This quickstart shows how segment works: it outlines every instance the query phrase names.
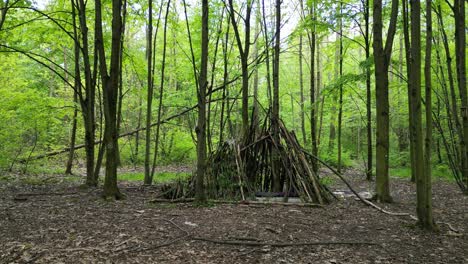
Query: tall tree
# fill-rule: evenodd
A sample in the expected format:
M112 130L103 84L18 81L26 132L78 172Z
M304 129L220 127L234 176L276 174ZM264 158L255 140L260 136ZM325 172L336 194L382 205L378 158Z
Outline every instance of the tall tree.
M458 86L461 102L461 113L463 128L463 137L461 140L461 147L462 153L461 153L463 164L463 170L462 172L465 183L465 187L468 187L468 99L466 83L466 41L465 0L455 0L452 7L455 21L455 43L456 65ZM466 188L464 193L468 195L468 188Z
M362 2L364 7L363 9L364 21L365 25L364 34L364 43L366 63L367 64L365 69L366 79L366 114L367 146L367 156L366 179L370 182L372 179L373 158L372 129L372 105L371 82L371 68L369 64L371 47L371 38L369 30L370 28L370 0L363 0Z
M122 0L112 0L112 38L111 45L110 66L108 71L106 55L104 44L101 0L95 0L95 20L96 48L98 52L100 73L103 90L103 97L105 124L104 140L106 156L106 171L104 183L104 197L112 199L121 199L122 195L119 190L117 184L117 176L118 156L117 149L118 142L117 119L117 103L119 80L121 72L120 61L123 22L122 17L123 5Z
M303 144L306 145L307 143L307 137L305 125L305 104L304 87L303 66L303 36L301 33L299 36L299 56L298 54L299 62L299 74L300 96L300 107L301 125L301 129L303 141ZM300 4L301 20L304 20L304 7L303 0L300 0Z
M204 187L204 180L206 169L206 92L208 84L207 82L208 58L209 26L209 15L208 0L202 0L202 19L201 42L201 63L197 95L198 101L198 119L196 131L197 137L197 173L195 190L196 192L195 197L198 202L204 202L206 198Z
M153 50L152 48L153 44L153 0L148 0L148 11L147 34L146 48L147 70L147 92L146 125L147 128L150 127L152 116L152 105L154 89L153 80L153 68L152 64ZM151 144L151 129L146 129L145 134L145 149L144 172L145 170L144 184L148 185L152 185L152 180L150 166Z
M317 137L317 131L316 108L316 91L315 64L315 58L316 50L315 52L316 44L316 28L315 24L316 18L316 1L311 1L310 5L310 16L312 23L312 25L308 35L309 36L310 54L310 105L311 103L310 111L311 133L312 153L314 156L318 156ZM318 171L318 165L317 160L313 159L312 164L312 168L316 174Z
M161 121L163 101L164 84L165 78L166 57L167 43L167 28L168 18L171 0L168 0L166 8L166 13L164 22L163 35L163 47L162 62L161 71L158 107L157 116L156 128L155 143L153 158L152 166L150 176L148 180L145 184L151 184L153 180L154 175L156 166L157 156L159 148Z
M407 76L412 76L411 62L412 64L411 57L410 32L408 4L408 0L402 0L402 6L403 26L404 44L405 48L406 68ZM410 149L410 159L412 164L414 163L415 153L415 144L412 133L409 133ZM408 77L407 84L407 90L408 98L411 98L411 90L413 79ZM410 113L413 107L412 105L413 101L408 99L408 112ZM408 120L409 122L408 127L411 127L413 123L413 115L410 114ZM413 169L411 172L411 181L415 183L415 172Z
M238 22L236 20L236 12L234 8L233 0L229 0L229 7L230 17L234 32L241 60L242 78L242 137L246 139L248 134L249 128L249 115L248 111L249 99L249 74L248 63L250 47L251 14L252 12L253 0L246 0L246 12L245 16L241 16L241 18L244 22L244 41L241 40L241 34L239 28Z
M279 123L280 113L279 94L279 69L280 47L281 9L281 0L275 0L275 19L275 40L273 62L273 104L272 119L273 137L275 142L279 142ZM275 151L273 155L274 156L272 160L273 164L273 183L272 190L275 192L280 192L282 189L280 175L279 158L279 154Z
M417 174L417 200L417 213L420 225L425 229L430 230L434 229L434 224L432 210L432 196L431 173L432 126L432 99L431 64L432 42L432 15L431 0L426 0L426 35L425 42L426 40L425 59L424 71L425 83L425 107L426 131L424 159L424 170L421 175ZM414 7L420 5L419 0ZM420 18L420 14L414 14L414 16L418 15ZM416 30L417 25L413 26ZM417 42L413 44L421 44ZM412 23L417 21L413 21L412 17Z
M339 85L338 118L337 144L338 150L337 149L338 154L337 159L338 166L337 168L338 172L341 172L342 164L342 126L343 104L343 85L341 79L343 75L343 21L342 16L343 8L342 1L339 5L339 9L338 16L339 14L338 25L339 34L338 45L338 58L339 62L338 69L338 76L340 77L335 79L339 81Z
M392 0L392 5L391 9L390 22L388 29L386 41L384 46L382 34L383 28L383 10L382 0L374 0L373 13L373 19L374 25L373 30L374 36L373 43L375 70L376 104L376 121L377 125L376 140L376 192L375 197L378 201L385 202L391 202L392 200L390 193L389 180L389 120L388 73L394 36L396 31L396 26L398 11L398 0Z

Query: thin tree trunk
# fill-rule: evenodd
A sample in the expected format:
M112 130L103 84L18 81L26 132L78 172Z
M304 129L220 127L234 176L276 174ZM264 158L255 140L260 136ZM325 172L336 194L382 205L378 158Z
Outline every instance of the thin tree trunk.
M311 132L312 154L316 156L318 155L317 140L317 133L316 110L316 93L315 80L316 82L315 75L315 58L316 36L316 29L314 24L309 35L310 51L310 101L311 107L310 105ZM311 7L310 14L312 21L316 20L315 2L311 2ZM312 168L315 173L318 173L318 165L317 160L313 159L312 162Z
M305 104L304 87L303 66L303 36L304 35L300 34L299 39L299 71L300 93L300 106L301 114L300 112L301 122L301 128L303 143L305 145L307 145L307 137L305 125ZM302 20L303 18L303 12L304 8L303 5L303 1L302 0L300 1L301 15Z
M276 0L275 3L276 18L275 29L276 29L275 36L275 41L273 61L273 104L272 119L273 137L275 142L279 142L279 113L280 109L279 98L279 66L280 44L280 33L281 11L281 0ZM278 192L282 191L279 162L280 157L278 152L274 151L272 161L273 179L272 192Z
M149 127L151 123L152 113L152 105L154 89L153 82L152 70L153 68L152 63L153 51L152 47L153 35L153 0L148 0L148 18L147 41L147 47L146 45L147 52L146 57L147 55L147 98L146 121L146 127ZM151 185L152 181L150 165L151 145L151 129L147 129L145 132L145 152L144 171L145 169L144 184L147 185Z
M433 230L434 224L432 210L432 195L431 172L431 157L432 135L432 102L431 63L432 41L432 19L431 0L426 0L426 49L424 70L425 82L425 105L426 131L424 161L424 171L420 178L417 179L417 207L419 223L424 229ZM415 14L419 18L421 14ZM418 1L417 5L419 6L420 2Z
M167 35L167 23L169 12L170 4L170 0L167 3L166 14L164 24L163 43L163 47L161 75L160 83L159 98L157 118L156 132L155 143L154 153L151 171L150 176L146 184L152 184L155 170L159 146L159 142L161 121L163 98L164 87L166 59Z
M228 49L229 33L230 25L228 22L227 27L225 34L223 45L223 84L222 103L221 107L220 128L220 136L219 140L220 144L224 141L224 132L225 122L224 117L225 109L227 109L228 113L226 113L226 119L230 118L229 117L229 105L227 100L228 86L227 84L228 80ZM227 17L228 21L230 20L230 17Z
M341 19L342 13L342 3L340 3L340 9L339 14L340 12L339 25L339 81L340 81L339 88L339 100L338 104L339 108L338 113L338 133L337 137L338 153L337 162L338 164L337 169L341 174L342 164L342 126L343 104L343 87L342 83L341 78L343 74L343 42L342 38L343 32L342 17Z
M370 66L367 66L365 72L366 70L366 116L367 120L366 124L367 136L367 159L366 178L368 181L372 181L373 156L372 125L372 104L371 81L371 71ZM367 63L370 59L370 51L371 47L370 38L370 34L369 30L370 26L370 0L365 0L364 5L365 33L364 40L365 38L365 54Z
M247 0L247 4L245 17L243 19L244 23L244 43L242 43L241 37L235 15L236 13L234 9L233 0L229 0L229 6L231 22L233 27L234 33L237 43L241 60L242 78L242 138L246 140L248 135L249 129L249 115L248 110L249 100L249 76L248 63L250 44L250 20L253 0Z
M196 132L197 134L197 174L195 187L195 197L198 202L206 202L206 197L204 187L204 180L206 169L206 101L207 77L208 55L209 29L209 17L208 0L202 0L202 20L201 43L201 63L199 80L197 97L198 99L198 119Z

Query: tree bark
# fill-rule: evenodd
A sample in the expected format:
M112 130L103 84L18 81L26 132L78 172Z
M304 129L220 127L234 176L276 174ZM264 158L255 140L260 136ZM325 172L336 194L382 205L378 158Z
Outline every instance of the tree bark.
M310 51L310 105L311 103L310 110L310 114L311 136L312 150L312 154L316 156L318 155L317 140L317 132L316 109L316 88L315 84L316 80L315 75L315 56L316 50L315 52L316 44L316 29L315 24L313 24L309 35ZM310 16L312 21L315 21L316 19L315 1L312 1L310 8ZM319 172L318 171L318 164L314 158L312 161L312 168L315 173Z
M110 70L108 73L107 68L102 25L102 10L101 0L95 0L95 30L97 44L96 47L98 52L100 72L102 81L105 125L105 129L104 140L106 156L106 172L105 174L103 196L107 199L121 199L122 195L119 190L117 184L117 146L118 142L117 119L117 103L119 79L121 73L120 68L120 55L122 36L122 0L112 0L112 37L110 63Z
M146 54L147 58L147 96L146 123L146 127L150 127L152 116L152 107L153 95L154 91L152 69L153 69L152 62L153 52L152 48L153 36L153 0L148 0L148 23L146 48L147 50ZM144 183L146 185L151 185L152 181L150 165L151 145L151 129L146 129L145 134L145 149L144 172L145 170Z
M367 159L366 178L368 181L372 181L373 156L372 131L372 104L371 81L371 70L370 66L367 66L365 72L366 70L366 115L367 145ZM364 36L365 44L365 50L366 62L368 63L370 59L370 50L371 48L369 27L370 29L370 0L365 0L364 5L365 34Z
M460 109L463 127L463 136L461 139L461 154L463 162L463 168L462 172L465 185L464 193L468 196L468 98L466 84L466 36L465 5L465 0L454 0L453 10L455 21L455 42L456 64L458 87L461 103L461 109Z
M170 5L171 1L168 0L166 10L163 33L163 47L162 62L160 82L159 97L157 117L155 144L154 153L150 177L145 184L151 184L154 176L157 158L159 147L159 142L162 112L163 96L164 89L165 71L167 43L167 24L169 12Z
M373 26L374 39L373 43L374 53L376 92L376 121L377 125L376 142L376 192L375 197L378 201L385 202L391 202L392 200L390 193L388 169L389 171L389 108L388 85L388 70L390 61L394 35L395 35L398 10L398 0L392 0L392 4L391 15L386 42L384 47L382 35L383 28L382 9L382 0L374 0L373 14L374 28Z
M276 29L275 36L275 41L273 61L273 104L272 119L273 137L275 142L279 142L279 120L280 116L279 113L280 109L279 98L279 72L280 38L281 7L281 0L276 0L275 3L276 18L275 29ZM273 151L272 167L273 173L273 179L272 192L278 192L282 191L282 187L281 182L279 160L280 159L279 154L275 151Z
M430 230L434 230L434 223L432 211L432 195L431 172L432 127L432 100L431 63L432 41L432 19L431 0L426 0L426 36L425 41L426 41L424 73L425 81L425 105L426 133L424 155L424 168L423 173L417 180L417 213L420 225L423 229ZM420 17L420 8L417 13L416 11L414 15ZM420 5L419 0L418 2L416 6ZM420 43L416 42L415 45Z
M206 201L206 197L204 187L204 180L206 169L206 90L208 85L207 80L208 53L209 31L209 17L208 0L202 0L202 20L201 43L201 63L200 72L197 97L198 99L198 119L196 131L197 137L197 173L195 189L195 199L201 203Z
M247 0L246 14L244 19L244 43L242 43L241 37L235 15L236 13L234 9L233 0L229 0L229 4L230 16L241 60L242 78L242 138L245 139L247 138L249 131L249 115L248 110L249 100L249 77L248 62L250 46L250 22L253 0Z
M342 3L340 3L339 12L340 15L338 23L339 31L339 57L338 55L339 63L339 78L336 80L339 80L339 99L338 104L339 108L338 113L338 128L337 143L338 151L337 164L338 162L337 169L340 174L341 173L342 167L342 126L343 104L343 87L341 78L343 74L343 42L342 37L343 33L342 16Z

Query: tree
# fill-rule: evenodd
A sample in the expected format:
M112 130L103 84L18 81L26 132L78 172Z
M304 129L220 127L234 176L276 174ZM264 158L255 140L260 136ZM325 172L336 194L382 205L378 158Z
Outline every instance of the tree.
M370 64L365 68L366 80L366 114L367 146L367 158L366 179L371 182L372 179L373 158L372 129L372 107L371 80L371 73ZM362 1L364 8L364 12L363 12L365 24L364 36L365 52L366 64L369 64L370 57L371 43L369 28L370 26L370 0Z
M272 132L275 142L279 142L280 136L279 134L280 130L279 124L280 120L279 87L279 69L280 47L280 39L281 17L281 0L275 0L275 30L275 42L273 58L273 93L272 120ZM280 165L279 167L280 159L278 151L273 151L272 167L273 173L273 178L272 191L277 192L282 191L281 179L280 174Z
M105 123L104 141L106 154L106 171L104 183L104 198L119 199L123 197L118 188L117 184L118 148L117 109L117 103L119 80L121 72L120 61L122 34L122 13L123 5L122 0L112 0L112 36L110 62L110 69L108 70L104 45L102 18L102 9L101 0L95 0L95 22L96 48L98 52L100 73L103 89L103 96Z
M316 28L315 24L316 20L316 2L312 0L310 8L310 16L312 23L312 27L308 33L310 49L310 101L311 105L310 112L311 136L312 148L312 155L318 156L317 136L316 103L316 91L315 66L316 59L315 61L316 35ZM318 164L315 158L312 162L312 168L316 174L318 171Z
M375 196L376 200L383 202L391 202L392 200L390 193L388 168L389 170L389 121L388 74L394 35L396 31L396 25L398 10L398 0L392 0L391 16L386 41L384 47L382 35L383 24L382 9L382 0L374 0L373 16L374 26L373 30L374 36L373 43L375 68L376 110L376 121L377 125L376 140L376 192Z
M204 180L206 169L206 92L208 84L207 79L208 53L209 31L209 15L208 0L202 0L202 19L201 42L201 61L200 74L198 80L199 82L197 91L198 105L198 119L196 131L197 137L197 169L196 186L195 190L196 192L195 197L198 202L205 202L206 198L204 188Z
M468 187L468 98L466 84L466 41L465 0L455 0L453 6L451 6L454 14L455 24L455 42L456 64L458 87L461 103L461 113L463 128L463 136L461 139L461 146L463 166L462 174L465 182L465 186ZM468 195L468 188L466 188L464 193Z
M146 47L147 69L147 88L146 123L146 128L151 124L152 112L152 105L154 89L153 80L153 65L152 67L153 56L153 0L148 0L148 12L147 35ZM148 185L152 185L152 180L150 168L151 141L151 129L147 129L145 132L145 158L144 165L145 173L144 184Z
M229 0L229 8L231 23L232 24L241 60L242 78L242 136L245 140L247 138L249 129L249 115L248 110L249 100L249 74L248 63L250 47L250 29L252 8L254 0L247 0L246 7L246 12L245 17L240 16L244 23L244 42L242 42L238 24L236 20L235 12L234 7L233 0Z
M417 214L421 227L428 230L434 230L434 223L432 209L431 163L432 131L432 99L431 64L432 42L432 15L431 0L426 0L426 41L424 73L425 81L425 103L426 107L425 111L426 125L426 132L424 158L424 170L421 174L417 174L420 171L416 171L417 188ZM411 10L415 12L414 16L420 17L420 11L416 10ZM415 25L413 28L420 32L420 26ZM420 2L416 1L414 8L419 7ZM418 19L414 20L412 16L412 23L420 22ZM420 40L412 43L415 45L420 45ZM411 167L416 170L417 163ZM419 156L415 161L419 161ZM417 139L415 143L420 142ZM422 142L422 134L420 137ZM420 156L423 153L419 153Z

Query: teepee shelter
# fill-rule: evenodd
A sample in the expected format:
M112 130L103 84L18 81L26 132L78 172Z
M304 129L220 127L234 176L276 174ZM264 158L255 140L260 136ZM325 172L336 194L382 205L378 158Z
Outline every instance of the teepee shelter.
M240 141L233 139L221 142L216 150L209 157L205 182L206 192L209 199L246 200L255 200L258 194L271 194L271 196L283 196L285 201L290 196L299 197L303 203L327 204L334 195L322 183L312 167L312 157L306 153L300 145L294 132L287 130L283 122L279 120L279 136L273 137L271 122L268 114L260 126L251 126L249 135L246 140ZM170 198L190 197L194 195L194 177L190 180L188 188L181 188L179 183L176 196L173 191ZM278 173L280 183L282 187L282 192L273 192L273 173Z

